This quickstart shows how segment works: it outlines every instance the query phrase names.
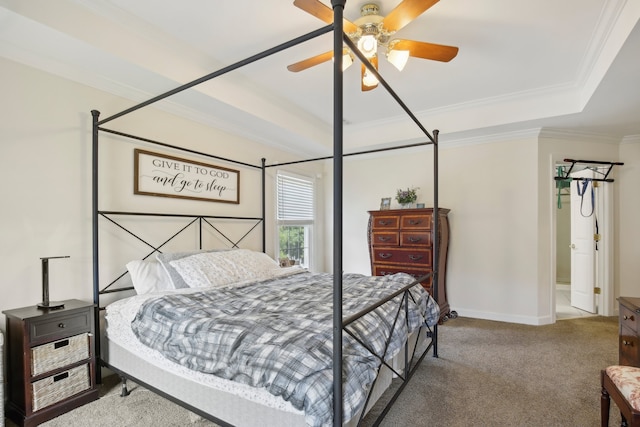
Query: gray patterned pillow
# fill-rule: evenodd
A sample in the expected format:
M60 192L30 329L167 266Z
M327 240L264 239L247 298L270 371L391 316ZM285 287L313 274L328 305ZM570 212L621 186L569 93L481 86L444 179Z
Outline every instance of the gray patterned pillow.
M176 289L185 288L189 287L182 277L174 267L170 265L171 261L177 260L200 253L224 251L226 249L216 249L212 250L200 250L184 252L164 253L158 253L155 258L160 262L170 279Z

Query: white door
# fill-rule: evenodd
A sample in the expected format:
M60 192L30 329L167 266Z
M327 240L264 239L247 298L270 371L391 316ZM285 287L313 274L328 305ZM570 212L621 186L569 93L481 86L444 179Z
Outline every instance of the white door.
M594 238L596 219L596 208L597 204L595 199L597 192L593 188L593 183L589 181L572 181L570 186L571 192L571 305L582 310L592 313L596 313L595 293L594 293L596 274L596 251ZM570 174L574 177L593 178L595 173L589 169Z

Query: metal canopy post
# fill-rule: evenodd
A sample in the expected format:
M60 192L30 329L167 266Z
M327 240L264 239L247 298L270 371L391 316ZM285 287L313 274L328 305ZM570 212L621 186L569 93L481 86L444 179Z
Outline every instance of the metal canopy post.
M334 14L333 22L334 30L333 48L334 65L333 69L334 85L334 104L333 127L334 150L333 163L334 194L333 237L333 342L333 426L341 426L343 417L342 362L343 353L342 345L343 323L342 298L342 216L343 210L342 199L343 167L343 86L342 59L343 41L343 14L346 0L331 0Z
M94 339L94 348L96 360L101 360L100 318L99 313L99 265L98 258L99 254L98 249L98 179L98 151L99 127L98 125L100 112L96 110L91 110L92 118L92 238L93 278L94 328L97 336ZM94 375L95 384L102 384L102 379L101 370L99 362Z
M266 168L265 170L266 159L262 157L261 162L261 168L262 190L262 212L261 214L263 223L262 230L262 252L266 253L266 197Z
M440 238L439 233L439 223L438 178L438 159L439 155L438 150L438 139L439 131L434 129L433 134L433 178L434 182L433 207L433 235L432 239L433 243L433 257L432 278L431 278L433 297L436 303L439 304L438 287L439 289L439 261L440 257L439 242ZM437 344L438 324L436 323L433 328L433 357L438 357L438 346Z

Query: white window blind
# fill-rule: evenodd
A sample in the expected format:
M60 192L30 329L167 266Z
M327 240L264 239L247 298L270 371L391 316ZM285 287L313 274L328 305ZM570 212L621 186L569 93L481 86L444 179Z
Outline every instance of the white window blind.
M312 180L294 176L288 174L278 173L277 178L278 203L277 214L279 221L313 221L314 217L314 188Z

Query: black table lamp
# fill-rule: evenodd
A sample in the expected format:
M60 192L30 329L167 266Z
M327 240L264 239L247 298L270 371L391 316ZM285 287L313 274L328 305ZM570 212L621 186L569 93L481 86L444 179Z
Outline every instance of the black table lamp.
M54 257L48 257L40 258L42 262L42 289L43 301L38 304L38 308L47 309L59 309L64 307L64 304L60 302L49 302L49 282L48 263L49 259L70 258L70 256L56 256Z

